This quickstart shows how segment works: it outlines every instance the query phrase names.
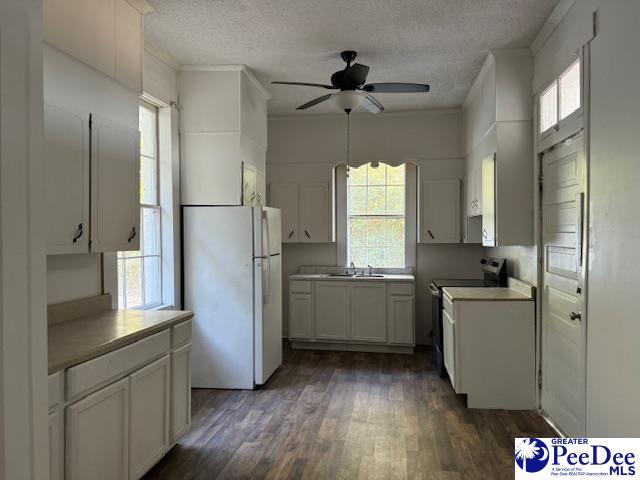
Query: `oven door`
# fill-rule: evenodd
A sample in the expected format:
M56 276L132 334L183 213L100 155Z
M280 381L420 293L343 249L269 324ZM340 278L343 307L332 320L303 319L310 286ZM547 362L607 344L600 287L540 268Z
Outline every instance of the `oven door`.
M429 284L429 289L432 296L432 319L433 341L433 362L434 368L438 374L442 377L445 375L444 361L443 356L443 337L442 314L442 289L433 284Z

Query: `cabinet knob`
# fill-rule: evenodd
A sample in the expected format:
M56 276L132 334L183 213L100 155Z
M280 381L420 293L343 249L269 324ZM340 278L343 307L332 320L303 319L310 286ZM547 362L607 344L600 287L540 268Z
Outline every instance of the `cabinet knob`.
M72 240L73 243L77 243L78 240L82 237L83 233L83 223L80 223L78 226L77 231L75 235Z
M130 243L134 238L136 235L136 229L134 226L131 231L127 241Z
M569 318L573 321L577 320L581 320L581 313L579 312L572 312L569 314Z

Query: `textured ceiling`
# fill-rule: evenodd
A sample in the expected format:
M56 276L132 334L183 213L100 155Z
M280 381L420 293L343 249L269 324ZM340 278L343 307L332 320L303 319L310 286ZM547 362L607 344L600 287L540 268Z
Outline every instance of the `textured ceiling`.
M307 87L269 85L272 80L328 83L331 73L345 67L338 54L341 50L354 49L359 52L358 61L371 67L367 82L402 81L431 84L431 93L395 94L377 94L387 111L415 110L452 107L461 105L489 49L498 48L527 47L559 0L181 0L148 0L156 10L145 17L145 34L149 41L166 51L183 64L246 64L273 95L269 108L270 114L291 114L301 104L328 91ZM337 108L330 101L306 111L310 113L337 113Z

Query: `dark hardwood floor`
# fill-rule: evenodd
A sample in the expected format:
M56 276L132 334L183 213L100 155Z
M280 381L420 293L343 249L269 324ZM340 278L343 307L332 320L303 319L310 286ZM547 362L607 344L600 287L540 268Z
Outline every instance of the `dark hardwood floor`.
M440 379L431 368L431 351L423 348L413 355L403 355L295 350L285 349L285 363L262 389L254 391L193 390L191 431L143 478L171 480L246 478L290 479L297 478L336 479L489 479L514 478L514 436L556 436L550 427L536 413L466 409L463 397L455 394L447 380Z

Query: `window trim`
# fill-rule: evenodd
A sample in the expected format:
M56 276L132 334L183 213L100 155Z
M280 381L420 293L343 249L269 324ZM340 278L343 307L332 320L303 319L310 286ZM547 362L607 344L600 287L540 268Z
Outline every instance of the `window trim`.
M536 96L536 105L538 120L536 127L538 142L560 130L567 125L572 124L576 118L582 115L585 101L584 94L584 65L583 56L580 52L571 60L567 66ZM576 63L580 63L580 106L570 114L563 118L560 118L561 112L561 95L560 80ZM557 84L556 103L556 122L544 131L540 131L541 121L542 123L541 100L543 95L552 87L554 83Z
M388 160L379 160L379 162L394 166L404 164L406 168L405 175L405 268L415 268L417 260L417 222L418 208L417 204L418 180L418 165L412 159L403 159L398 161ZM335 213L336 221L337 265L348 266L348 242L347 181L345 164L338 164L334 169L334 180L336 188L335 195ZM358 162L357 165L351 164L350 166L360 166L368 162Z

